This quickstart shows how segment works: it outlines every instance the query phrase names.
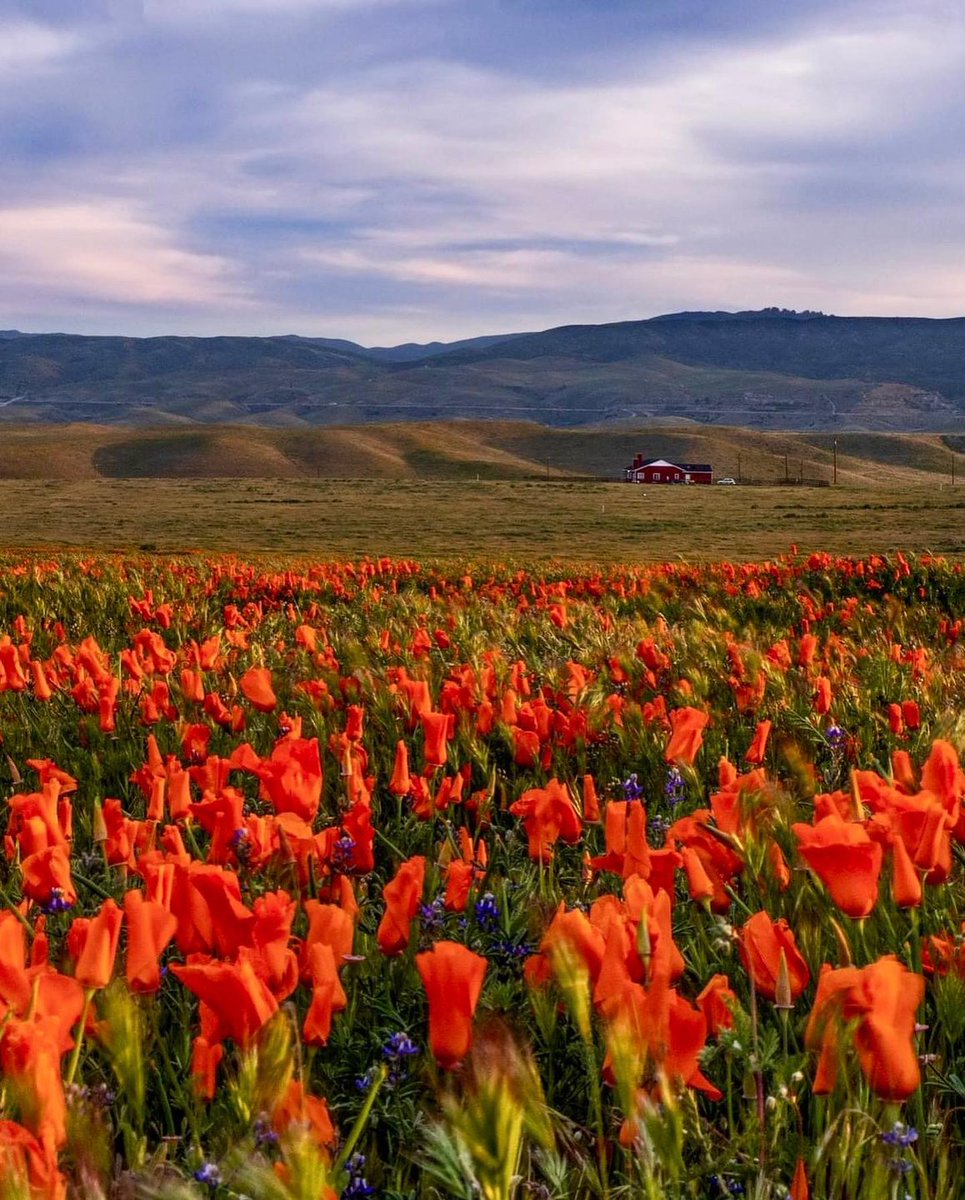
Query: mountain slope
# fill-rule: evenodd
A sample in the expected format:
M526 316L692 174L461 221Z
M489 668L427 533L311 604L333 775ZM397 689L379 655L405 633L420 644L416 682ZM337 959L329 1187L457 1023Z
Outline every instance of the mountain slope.
M0 339L0 420L151 425L193 423L297 427L454 418L523 419L563 427L646 419L805 430L961 431L965 423L965 319L845 318L767 310L757 314L690 313L598 326L568 326L541 332L369 350L349 342L291 336L266 338L119 338L7 332Z

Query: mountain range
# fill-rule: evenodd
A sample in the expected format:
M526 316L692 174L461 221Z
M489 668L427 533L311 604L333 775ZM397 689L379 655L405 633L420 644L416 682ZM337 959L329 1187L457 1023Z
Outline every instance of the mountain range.
M754 313L689 312L611 324L565 326L540 332L499 335L453 342L367 348L345 340L301 337L118 337L0 331L0 420L10 423L71 422L105 425L239 424L290 427L465 419L521 420L564 428L692 422L768 430L932 432L958 433L965 429L965 319L840 317L767 308Z

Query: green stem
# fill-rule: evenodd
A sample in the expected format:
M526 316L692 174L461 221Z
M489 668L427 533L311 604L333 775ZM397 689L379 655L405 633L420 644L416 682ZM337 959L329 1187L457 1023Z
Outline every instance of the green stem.
M82 1012L80 1018L79 1026L74 1048L71 1057L65 1082L68 1087L73 1083L78 1066L82 1047L87 1018L95 989L85 989Z
M72 874L74 881L93 891L103 899L113 899L112 894L95 882L73 870Z
M409 856L404 852L380 830L376 829L375 832L376 837L387 845L398 857L400 862L406 861Z
M593 1115L596 1133L599 1178L603 1200L609 1200L608 1165L599 1071L599 1067L597 1063L592 1038L583 1039L583 1044L590 1086Z
M376 1097L387 1077L388 1070L384 1063L380 1068L367 1095L362 1108L334 1165L334 1173L337 1175L343 1170L359 1139L373 1107Z

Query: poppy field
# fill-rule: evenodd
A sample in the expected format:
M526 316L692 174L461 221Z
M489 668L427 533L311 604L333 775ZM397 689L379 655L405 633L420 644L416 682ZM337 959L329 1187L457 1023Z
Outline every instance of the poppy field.
M519 570L483 562L443 567L402 559L269 564L214 557L7 555L0 559L0 791L4 837L0 874L0 1200L143 1197L332 1200L336 1197L711 1200L722 1197L923 1200L965 1196L965 568L959 561L899 555L858 559L792 552L764 563Z

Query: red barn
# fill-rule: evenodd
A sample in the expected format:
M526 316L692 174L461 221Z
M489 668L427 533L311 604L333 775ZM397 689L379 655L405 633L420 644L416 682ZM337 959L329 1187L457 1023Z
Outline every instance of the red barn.
M625 481L633 483L709 484L713 482L712 466L708 464L673 462L663 459L645 460L642 454L638 454L630 467L626 468L624 473Z

